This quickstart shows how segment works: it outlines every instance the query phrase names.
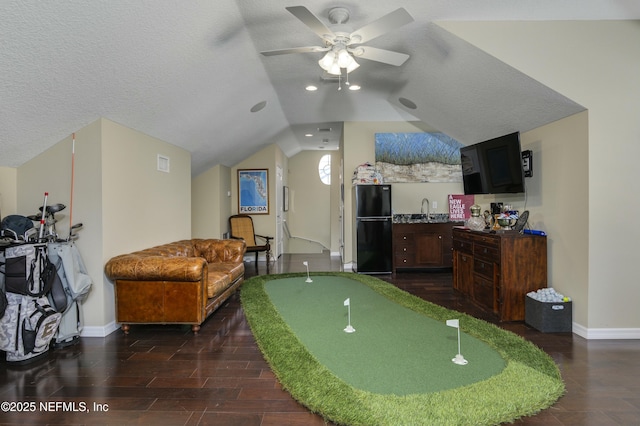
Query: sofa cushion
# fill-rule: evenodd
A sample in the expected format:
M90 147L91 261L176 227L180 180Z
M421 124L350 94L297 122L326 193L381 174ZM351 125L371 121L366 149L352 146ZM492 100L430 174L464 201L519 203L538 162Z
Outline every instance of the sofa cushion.
M208 279L206 284L207 286L207 297L210 298L217 296L221 293L229 286L232 281L230 277L226 272L222 271L218 271L212 270L209 265Z
M209 263L208 265L209 273L213 272L212 271L225 273L230 277L230 281L234 281L239 277L244 275L244 263L219 262L221 263Z

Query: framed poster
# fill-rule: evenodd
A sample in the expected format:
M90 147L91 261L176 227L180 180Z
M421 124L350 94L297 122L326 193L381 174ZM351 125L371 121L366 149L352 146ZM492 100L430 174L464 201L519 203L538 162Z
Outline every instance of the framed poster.
M241 214L269 214L268 173L268 169L238 169L238 212Z

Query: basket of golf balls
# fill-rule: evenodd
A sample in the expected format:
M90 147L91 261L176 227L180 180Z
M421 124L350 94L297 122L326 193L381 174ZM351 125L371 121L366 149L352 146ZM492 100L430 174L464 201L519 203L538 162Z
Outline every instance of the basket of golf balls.
M570 302L571 298L562 294L557 292L554 288L543 288L536 291L532 291L526 294L533 299L542 302L549 302L553 303Z

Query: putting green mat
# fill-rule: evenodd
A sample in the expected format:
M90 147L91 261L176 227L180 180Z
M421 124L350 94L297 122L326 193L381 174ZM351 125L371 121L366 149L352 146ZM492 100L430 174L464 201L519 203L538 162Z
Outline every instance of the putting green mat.
M425 301L372 276L340 272L314 272L313 283L305 283L306 274L296 273L254 276L241 286L241 299L244 313L260 350L284 389L297 401L335 424L372 426L429 425L495 425L533 414L550 406L566 391L559 370L552 358L527 340L494 325ZM461 352L469 363L463 366L454 364L451 360L457 353L457 329L445 326L449 319L459 319L461 330ZM344 302L348 297L351 308L351 325L357 330L351 334L343 332L349 320Z
M311 276L313 283L306 283L306 276L271 280L265 283L265 290L276 309L302 343L318 361L337 376L355 388L380 394L404 395L440 391L459 387L484 380L502 371L506 364L500 354L485 343L464 333L465 319L460 319L460 352L469 363L462 366L451 361L458 352L458 329L401 306L362 283L343 276ZM351 324L356 331L351 334L344 331L349 322L349 307ZM350 306L344 306L348 298Z

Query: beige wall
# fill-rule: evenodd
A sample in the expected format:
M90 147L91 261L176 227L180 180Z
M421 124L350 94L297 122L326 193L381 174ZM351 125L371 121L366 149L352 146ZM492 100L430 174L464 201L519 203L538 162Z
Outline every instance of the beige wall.
M344 127L344 140L341 148L344 154L345 206L344 218L345 254L343 261L347 264L353 262L352 241L353 224L352 211L352 175L357 166L366 162L375 164L375 133L388 132L413 132L438 131L434 129L426 129L422 123L399 122L345 122ZM426 197L432 202L437 202L437 212L448 213L447 195L452 194L461 194L463 190L462 183L400 183L392 185L392 206L395 213L420 213L422 199Z
M288 165L288 160L280 148L276 144L271 144L231 168L231 214L237 214L238 210L238 180L237 175L238 169L268 169L269 187L269 215L262 214L252 215L256 234L266 235L275 238L272 242L272 253L275 257L280 255L276 248L275 239L278 235L276 228L277 216L281 213L284 220L287 217L286 213L282 213L282 187L277 187L276 180L276 175L278 168L281 168L283 175L283 185L287 185L287 176L286 172Z
M58 221L56 225L59 235L64 238L68 235L70 216L73 223L83 223L83 227L78 233L80 237L75 241L94 284L83 306L85 325L89 328L94 326L101 327L113 320L113 314L108 312L107 304L114 299L111 295L112 289L103 284L102 231L101 162L100 158L101 136L101 124L99 120L76 132L74 176L73 207L71 201L71 173L72 139L71 135L18 168L18 207L22 214L36 214L43 201L43 192L49 192L48 205L59 203L65 204L67 208L55 216ZM109 311L114 311L112 306Z
M68 234L70 213L74 223L82 222L84 226L76 243L93 281L93 286L83 307L85 322L84 335L102 336L115 329L114 293L112 284L104 276L103 269L105 261L116 255L162 243L191 237L191 181L190 154L186 151L108 120L100 119L76 132L73 203L73 209L71 213L71 164L72 140L71 135L17 169L18 211L33 215L42 204L44 192L49 192L48 204L62 203L68 206L59 216L58 230L63 238ZM157 172L157 153L170 157L170 173Z
M484 210L489 208L491 202L498 201L511 205L519 211L530 210L529 224L533 228L549 233L548 244L549 286L554 286L559 291L572 296L575 302L574 320L579 323L586 321L588 300L587 283L587 269L575 267L587 258L588 249L588 215L575 215L570 212L587 210L588 152L585 148L587 144L588 114L585 112L534 130L521 134L522 150L533 150L534 176L526 179L527 194L478 195L475 200ZM393 185L393 206L396 213L420 213L421 200L425 197L438 202L437 212L448 212L447 195L453 193L462 193L462 185L458 183L403 183ZM374 132L423 131L408 123L347 123L345 133L347 152L359 156L357 161L350 162L357 165L365 161L372 162L374 157ZM351 235L351 220L345 223L346 235ZM573 166L566 168L566 158L571 158ZM347 169L344 174L349 178L352 170ZM346 201L349 205L351 200L349 196ZM345 186L350 190L350 182Z
M224 234L228 231L228 218L231 214L231 168L221 165L217 165L195 177L192 181L192 238L222 238Z
M102 160L103 168L102 176L105 243L105 256L126 252L191 237L191 171L190 154L183 149L107 120L103 120ZM170 157L170 173L165 173L157 170L157 154Z
M589 235L588 230L588 195L589 155L587 147L588 141L588 113L584 112L523 134L522 139L523 149L531 149L533 153L534 177L527 180L527 194L526 205L530 213L530 224L532 228L544 230L548 235L548 257L549 277L548 286L556 288L559 292L571 296L574 302L574 322L586 325L588 318L588 269L583 265L588 256ZM571 166L567 167L567 161L571 161Z
M18 214L17 207L17 169L8 167L0 167L0 218L14 214Z
M588 159L581 153L556 150L559 157L554 160L565 169L566 176L575 169L581 174L586 166L578 161L588 161L589 184L586 190L582 187L567 189L565 193L555 193L556 197L545 201L559 203L565 215L586 215L588 237L567 234L560 228L552 237L566 246L565 251L577 250L571 257L553 258L554 266L560 262L567 262L566 268L577 268L587 271L586 293L572 296L579 299L575 305L577 325L573 331L590 338L640 337L640 311L636 308L640 295L635 266L640 260L637 244L640 232L629 219L640 209L640 199L632 194L640 177L636 159L640 157L640 122L636 113L640 110L640 53L635 42L640 39L639 21L578 21L574 22L472 22L442 23L443 27L508 64L586 107L588 111L588 148ZM587 211L575 211L576 204L580 207L588 205ZM544 146L546 151L556 148L553 144ZM587 249L582 246L586 241Z
M294 238L290 243L290 252L320 252L322 248L331 249L331 221L333 213L331 199L331 187L321 182L318 171L319 160L325 155L332 155L332 163L339 160L337 151L328 151L314 150L312 151L303 151L290 158L288 164L290 199L290 206L288 214L288 223L291 234L301 239ZM332 184L338 184L337 176L332 176ZM312 240L314 244L306 244L303 240Z
M103 118L102 125L101 159L102 169L101 177L95 177L102 183L102 208L103 224L102 228L103 254L101 258L101 266L113 256L169 242L191 237L191 158L189 152L160 140L125 127ZM105 310L102 324L108 324L115 319L112 285L102 274L98 283L104 283ZM170 157L170 173L164 173L157 170L157 154ZM86 251L85 256L94 256Z

